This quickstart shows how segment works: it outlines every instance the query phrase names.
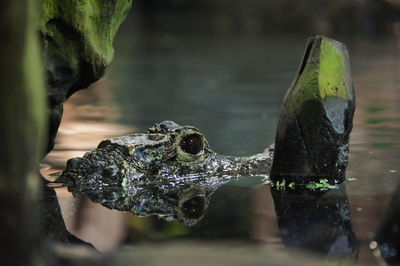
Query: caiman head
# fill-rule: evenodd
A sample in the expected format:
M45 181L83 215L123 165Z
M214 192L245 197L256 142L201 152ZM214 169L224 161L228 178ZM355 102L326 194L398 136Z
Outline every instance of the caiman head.
M73 195L79 197L88 196L92 201L100 203L108 208L131 212L139 216L157 215L168 220L176 219L181 222L188 225L194 224L203 217L209 201L210 195L220 186L240 174L248 174L258 167L263 158L253 158L250 163L244 158L236 158L219 155L211 150L207 141L199 130L190 126L181 126L171 121L164 121L148 129L146 133L126 135L109 139L102 141L94 151L86 153L83 157L74 158L67 161L66 169L57 181L65 184Z

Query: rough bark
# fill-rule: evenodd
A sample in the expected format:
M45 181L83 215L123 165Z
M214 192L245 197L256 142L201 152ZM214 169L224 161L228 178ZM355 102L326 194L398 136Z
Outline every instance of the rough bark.
M102 77L110 64L114 53L112 43L117 30L125 18L131 5L131 0L112 0L108 1L100 0L71 0L67 1L49 0L40 0L38 19L40 30L41 42L44 58L44 66L47 76L49 107L49 135L48 152L52 149L63 111L63 103L76 91L85 88Z
M332 189L332 184L342 183L345 178L345 171L347 166L349 137L352 127L352 120L355 108L355 97L351 77L348 54L344 45L338 42L322 36L317 36L309 40L299 72L292 85L287 92L282 105L277 129L273 164L271 172L271 178L274 182L271 191L274 201L276 215L278 219L279 232L286 247L304 249L326 257L331 264L350 265L354 264L358 254L356 237L352 230L349 204L343 183Z
M349 135L352 128L352 120L355 108L355 97L351 77L349 59L346 47L337 41L321 36L317 36L309 40L297 77L287 92L282 105L276 136L273 167L271 173L272 181L283 181L287 184L294 183L298 184L303 183L318 182L322 179L332 183L341 183L345 177L345 169L347 165Z
M32 1L20 0L0 2L0 31L2 35L0 46L0 54L3 64L0 70L0 81L2 85L0 92L0 122L2 126L0 132L1 145L0 198L0 225L1 253L2 265L29 265L44 264L41 241L37 214L34 207L38 200L39 178L37 174L37 166L44 149L45 129L46 125L45 112L46 107L44 82L40 57L39 46L37 42L35 28L32 22Z

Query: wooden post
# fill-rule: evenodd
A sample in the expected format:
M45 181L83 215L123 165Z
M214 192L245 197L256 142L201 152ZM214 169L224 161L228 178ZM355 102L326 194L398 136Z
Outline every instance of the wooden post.
M303 60L300 67L299 72L293 83L287 92L282 105L276 136L273 166L271 172L272 181L288 184L307 184L311 182L319 183L323 179L331 184L336 184L345 180L345 169L347 165L349 135L352 128L352 120L355 108L355 97L351 77L349 59L346 47L341 43L323 36L317 36L309 39Z

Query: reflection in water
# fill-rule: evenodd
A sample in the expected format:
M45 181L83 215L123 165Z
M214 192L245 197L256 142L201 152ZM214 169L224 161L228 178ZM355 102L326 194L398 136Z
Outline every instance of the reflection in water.
M392 196L392 199L386 212L385 217L379 229L376 239L379 245L378 246L383 258L391 265L400 265L400 183L398 183L396 190ZM376 249L376 246L372 247Z
M320 254L332 261L342 261L346 265L351 265L356 262L358 245L355 234L353 233L351 223L350 210L344 184L340 184L339 188L327 191L310 191L312 190L297 191L289 189L282 190L271 188L271 192L274 200L276 214L278 219L279 231L285 246L292 248L297 248Z

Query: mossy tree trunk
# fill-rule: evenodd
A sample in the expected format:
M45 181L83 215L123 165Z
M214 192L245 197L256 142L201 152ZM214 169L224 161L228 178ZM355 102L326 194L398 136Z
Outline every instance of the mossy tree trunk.
M132 0L70 0L66 1L52 0L40 0L37 14L44 58L44 66L47 76L49 107L49 135L48 152L52 149L63 111L63 105L70 95L79 90L85 88L102 77L110 64L114 53L112 42L119 27L124 20L131 6Z
M45 111L46 107L45 90L39 47L36 38L37 32L32 21L32 1L22 0L0 1L0 30L1 34L0 51L2 62L0 69L0 82L2 86L0 93L0 121L1 125L0 136L1 141L0 202L0 213L1 265L35 265L41 263L40 252L41 242L37 216L35 208L38 199L39 179L37 172L38 163L44 151L44 144L47 120Z
M273 164L270 177L274 181L289 184L306 184L325 180L331 184L340 183L345 179L345 170L347 166L349 137L352 127L352 121L355 108L355 96L352 82L348 52L345 46L341 43L323 36L317 36L309 40L299 72L292 85L288 90L284 99L277 128Z
M342 265L353 265L357 258L358 241L352 230L349 204L344 183L348 157L348 148L349 137L352 127L352 120L355 108L355 97L351 77L348 53L344 45L334 40L321 36L316 36L309 40L299 72L292 85L287 92L282 105L277 130L271 178L275 186L271 187L280 234L285 246L309 251L325 257L328 261L327 264ZM343 183L337 186L331 184Z

